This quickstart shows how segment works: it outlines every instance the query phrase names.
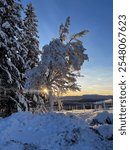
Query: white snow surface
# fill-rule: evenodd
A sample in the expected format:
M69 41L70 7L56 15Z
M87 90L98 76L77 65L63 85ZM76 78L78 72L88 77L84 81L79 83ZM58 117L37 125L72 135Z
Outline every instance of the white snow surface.
M101 124L107 123L106 122L107 120L112 123L113 123L113 114L107 111L102 111L104 112L98 111L97 112L96 111L92 117L92 119L98 120L97 121Z
M111 138L113 134L113 126L111 125L106 124L104 125L100 125L95 127L96 130L97 128L97 130L100 134L101 135L105 138Z
M73 114L69 113L63 114L65 113L56 113L36 114L32 114L28 112L18 112L20 113L15 113L11 115L12 116L6 118L0 119L0 150L112 150L112 143L105 139L103 139L91 129L90 128L88 123L83 119ZM103 133L107 131L105 130L104 132L103 128L98 128ZM105 137L106 135L108 133L105 133Z

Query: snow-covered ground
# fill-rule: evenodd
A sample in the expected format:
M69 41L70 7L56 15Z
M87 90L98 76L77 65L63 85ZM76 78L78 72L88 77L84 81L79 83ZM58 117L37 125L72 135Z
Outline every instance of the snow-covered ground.
M85 112L78 112L74 113L70 112L50 113L42 114L32 114L28 112L22 112L16 113L7 118L0 119L0 150L80 150L112 150L112 112L104 111L99 111L95 112L90 110Z

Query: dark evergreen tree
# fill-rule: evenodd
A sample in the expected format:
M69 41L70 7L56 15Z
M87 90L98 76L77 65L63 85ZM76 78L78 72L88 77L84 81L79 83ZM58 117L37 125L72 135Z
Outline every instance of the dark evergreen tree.
M20 3L15 1L16 0L0 0L0 107L2 107L1 111L6 109L6 115L8 115L11 113L15 111L22 110L27 110L28 108L27 102L22 93L23 89L24 75L24 73L26 69L26 65L25 61L23 57L26 57L27 53L26 48L19 40L22 36L23 22L20 15L22 8L21 4Z
M24 34L23 43L27 49L28 53L27 55L26 62L28 68L31 69L37 65L39 61L39 58L38 57L40 53L39 48L38 34L37 25L37 18L35 14L35 11L31 3L30 2L27 6L26 10L25 11L25 16L26 14L24 21L24 26L25 26L24 30Z
M24 25L23 36L22 41L21 41L26 48L27 50L27 54L25 58L24 56L24 59L26 63L27 69L31 69L37 66L39 61L39 53L40 55L38 36L37 24L38 22L36 14L35 16L35 11L31 3L29 3L26 8L25 12ZM43 102L42 101L42 97L39 94L39 92L31 92L33 91L26 93L25 95L29 101L29 110L33 112L36 112L39 108L39 103Z

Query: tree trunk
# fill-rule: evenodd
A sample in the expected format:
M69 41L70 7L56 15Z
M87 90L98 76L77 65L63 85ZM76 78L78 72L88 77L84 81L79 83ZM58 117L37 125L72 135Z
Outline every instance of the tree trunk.
M49 111L52 112L54 111L54 99L52 93L51 89L50 91L49 89L49 96L48 94L49 102L50 106Z

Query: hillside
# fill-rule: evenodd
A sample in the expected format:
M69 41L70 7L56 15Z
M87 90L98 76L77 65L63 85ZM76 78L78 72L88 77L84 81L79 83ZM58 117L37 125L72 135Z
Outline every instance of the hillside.
M88 95L76 96L67 96L61 97L62 101L87 101L85 102L90 101L97 101L102 100L113 99L113 96L111 95L101 95L92 94Z

